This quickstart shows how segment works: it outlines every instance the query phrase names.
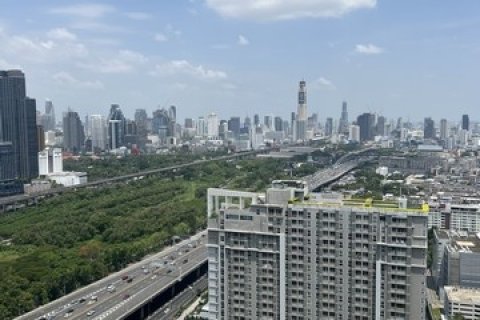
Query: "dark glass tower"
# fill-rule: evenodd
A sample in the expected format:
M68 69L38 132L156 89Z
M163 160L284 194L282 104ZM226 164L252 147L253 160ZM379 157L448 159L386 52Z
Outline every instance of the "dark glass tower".
M65 115L63 119L64 141L63 145L65 150L70 152L77 153L81 151L84 145L85 140L84 129L83 125L77 112L72 111L68 111Z
M469 119L469 115L468 114L464 114L462 117L462 129L468 131L469 131L470 123Z
M8 71L0 71L0 142L11 143L12 147L12 153L15 166L12 176L24 180L28 180L38 175L38 167L37 160L32 160L37 158L38 146L33 140L37 141L36 124L36 115L35 100L26 98L25 78L24 73L19 70L10 70Z
M126 122L125 118L118 104L112 104L111 107L109 116L108 121L108 144L110 149L116 149L122 146L124 146L125 142Z

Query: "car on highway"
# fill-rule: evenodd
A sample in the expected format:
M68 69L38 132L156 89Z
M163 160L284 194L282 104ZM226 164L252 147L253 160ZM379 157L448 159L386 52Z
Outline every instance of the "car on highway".
M149 270L147 269L143 269L143 273L145 274L148 274L149 272Z
M123 280L128 280L129 278L129 276L127 275L125 275L120 278Z
M83 297L79 299L79 303L82 304L87 300L85 299L87 298Z
M68 318L69 317L73 314L74 310L75 309L71 308L69 309L68 309L64 316L64 318Z
M133 277L129 277L126 281L127 283L131 283L133 281Z
M111 293L115 291L116 289L114 285L110 284L111 285L107 286L107 292L110 292Z
M183 265L184 264L188 262L188 259L184 259L183 261Z
M157 278L157 275L153 275L151 278L151 280L153 280Z
M125 300L129 298L131 296L129 294L125 294L123 298Z
M95 310L91 310L89 311L88 311L86 315L89 317L94 315L96 312Z

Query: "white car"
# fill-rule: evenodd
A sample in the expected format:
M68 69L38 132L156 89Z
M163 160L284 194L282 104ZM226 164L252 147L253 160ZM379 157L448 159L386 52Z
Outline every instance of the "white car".
M95 314L95 310L90 310L89 313L88 311L86 315L89 316L89 317L94 315Z

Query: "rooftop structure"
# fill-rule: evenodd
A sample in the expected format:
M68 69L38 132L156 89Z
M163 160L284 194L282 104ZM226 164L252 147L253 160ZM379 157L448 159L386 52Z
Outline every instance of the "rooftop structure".
M466 320L475 320L480 318L480 308L477 307L480 305L480 290L450 286L445 287L445 293L444 312L445 316L449 319L454 319L453 317L456 315L461 315Z

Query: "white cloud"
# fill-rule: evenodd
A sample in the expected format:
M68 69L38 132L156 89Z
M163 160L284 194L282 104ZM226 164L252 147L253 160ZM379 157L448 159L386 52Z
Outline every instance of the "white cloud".
M122 50L117 53L111 57L107 58L103 57L99 59L95 62L85 63L79 63L78 66L85 69L95 72L109 74L115 74L130 73L137 69L142 65L148 62L148 58L142 54L134 51L126 50Z
M339 17L355 10L367 8L375 8L377 0L241 0L205 0L207 5L222 16L227 18L250 19L263 21L282 20L287 20L310 17Z
M100 18L111 12L115 11L115 8L109 5L103 4L87 3L85 4L78 4L67 6L58 7L50 9L50 13L55 14L75 16L77 17L94 19L92 18Z
M355 48L355 52L362 54L371 55L375 55L380 54L384 52L384 49L379 47L372 44L357 44Z
M133 20L143 21L144 20L148 20L152 18L153 17L149 14L144 12L128 12L124 14L129 18Z
M57 29L53 29L47 32L47 37L50 37L48 38L56 40L75 41L77 38L77 36L66 29L64 28L55 28Z
M121 33L125 34L131 32L124 27L100 22L96 20L83 20L74 22L69 26L73 29L85 31L90 31L96 33Z
M62 61L71 61L72 58L77 59L87 57L89 53L85 45L74 40L72 36L65 32L60 30L48 32L47 39L26 36L22 35L10 35L4 32L0 32L0 42L4 44L0 48L0 54L10 60L14 59L17 61L39 63L45 64L46 63L56 64ZM71 40L65 41L68 37Z
M124 61L129 62L136 64L143 64L147 62L148 60L149 59L142 54L141 53L129 50L120 50L118 54L118 58Z
M155 41L160 42L164 42L168 41L168 37L163 33L157 33L156 35L155 33L154 39Z
M334 84L329 80L323 77L319 77L314 81L313 82L312 86L320 89L335 90L336 88Z
M81 81L77 79L70 74L66 72L62 71L57 73L52 76L53 80L58 84L64 86L70 86L76 88L100 89L103 89L104 87L103 83L98 80L94 81Z
M180 37L182 32L178 29L174 28L171 24L167 24L165 28L166 33L172 35L179 37L179 35Z
M194 65L189 62L185 60L172 60L172 61L156 66L155 71L150 74L155 75L169 76L180 75L187 75L198 79L205 80L220 80L228 78L226 72L207 68L202 65Z
M241 35L239 35L238 38L238 45L242 46L246 46L249 45L250 42L249 41L245 36Z
M167 24L164 28L164 32L159 32L154 35L154 40L158 42L165 42L175 38L177 38L181 36L181 31L173 27L171 24Z

